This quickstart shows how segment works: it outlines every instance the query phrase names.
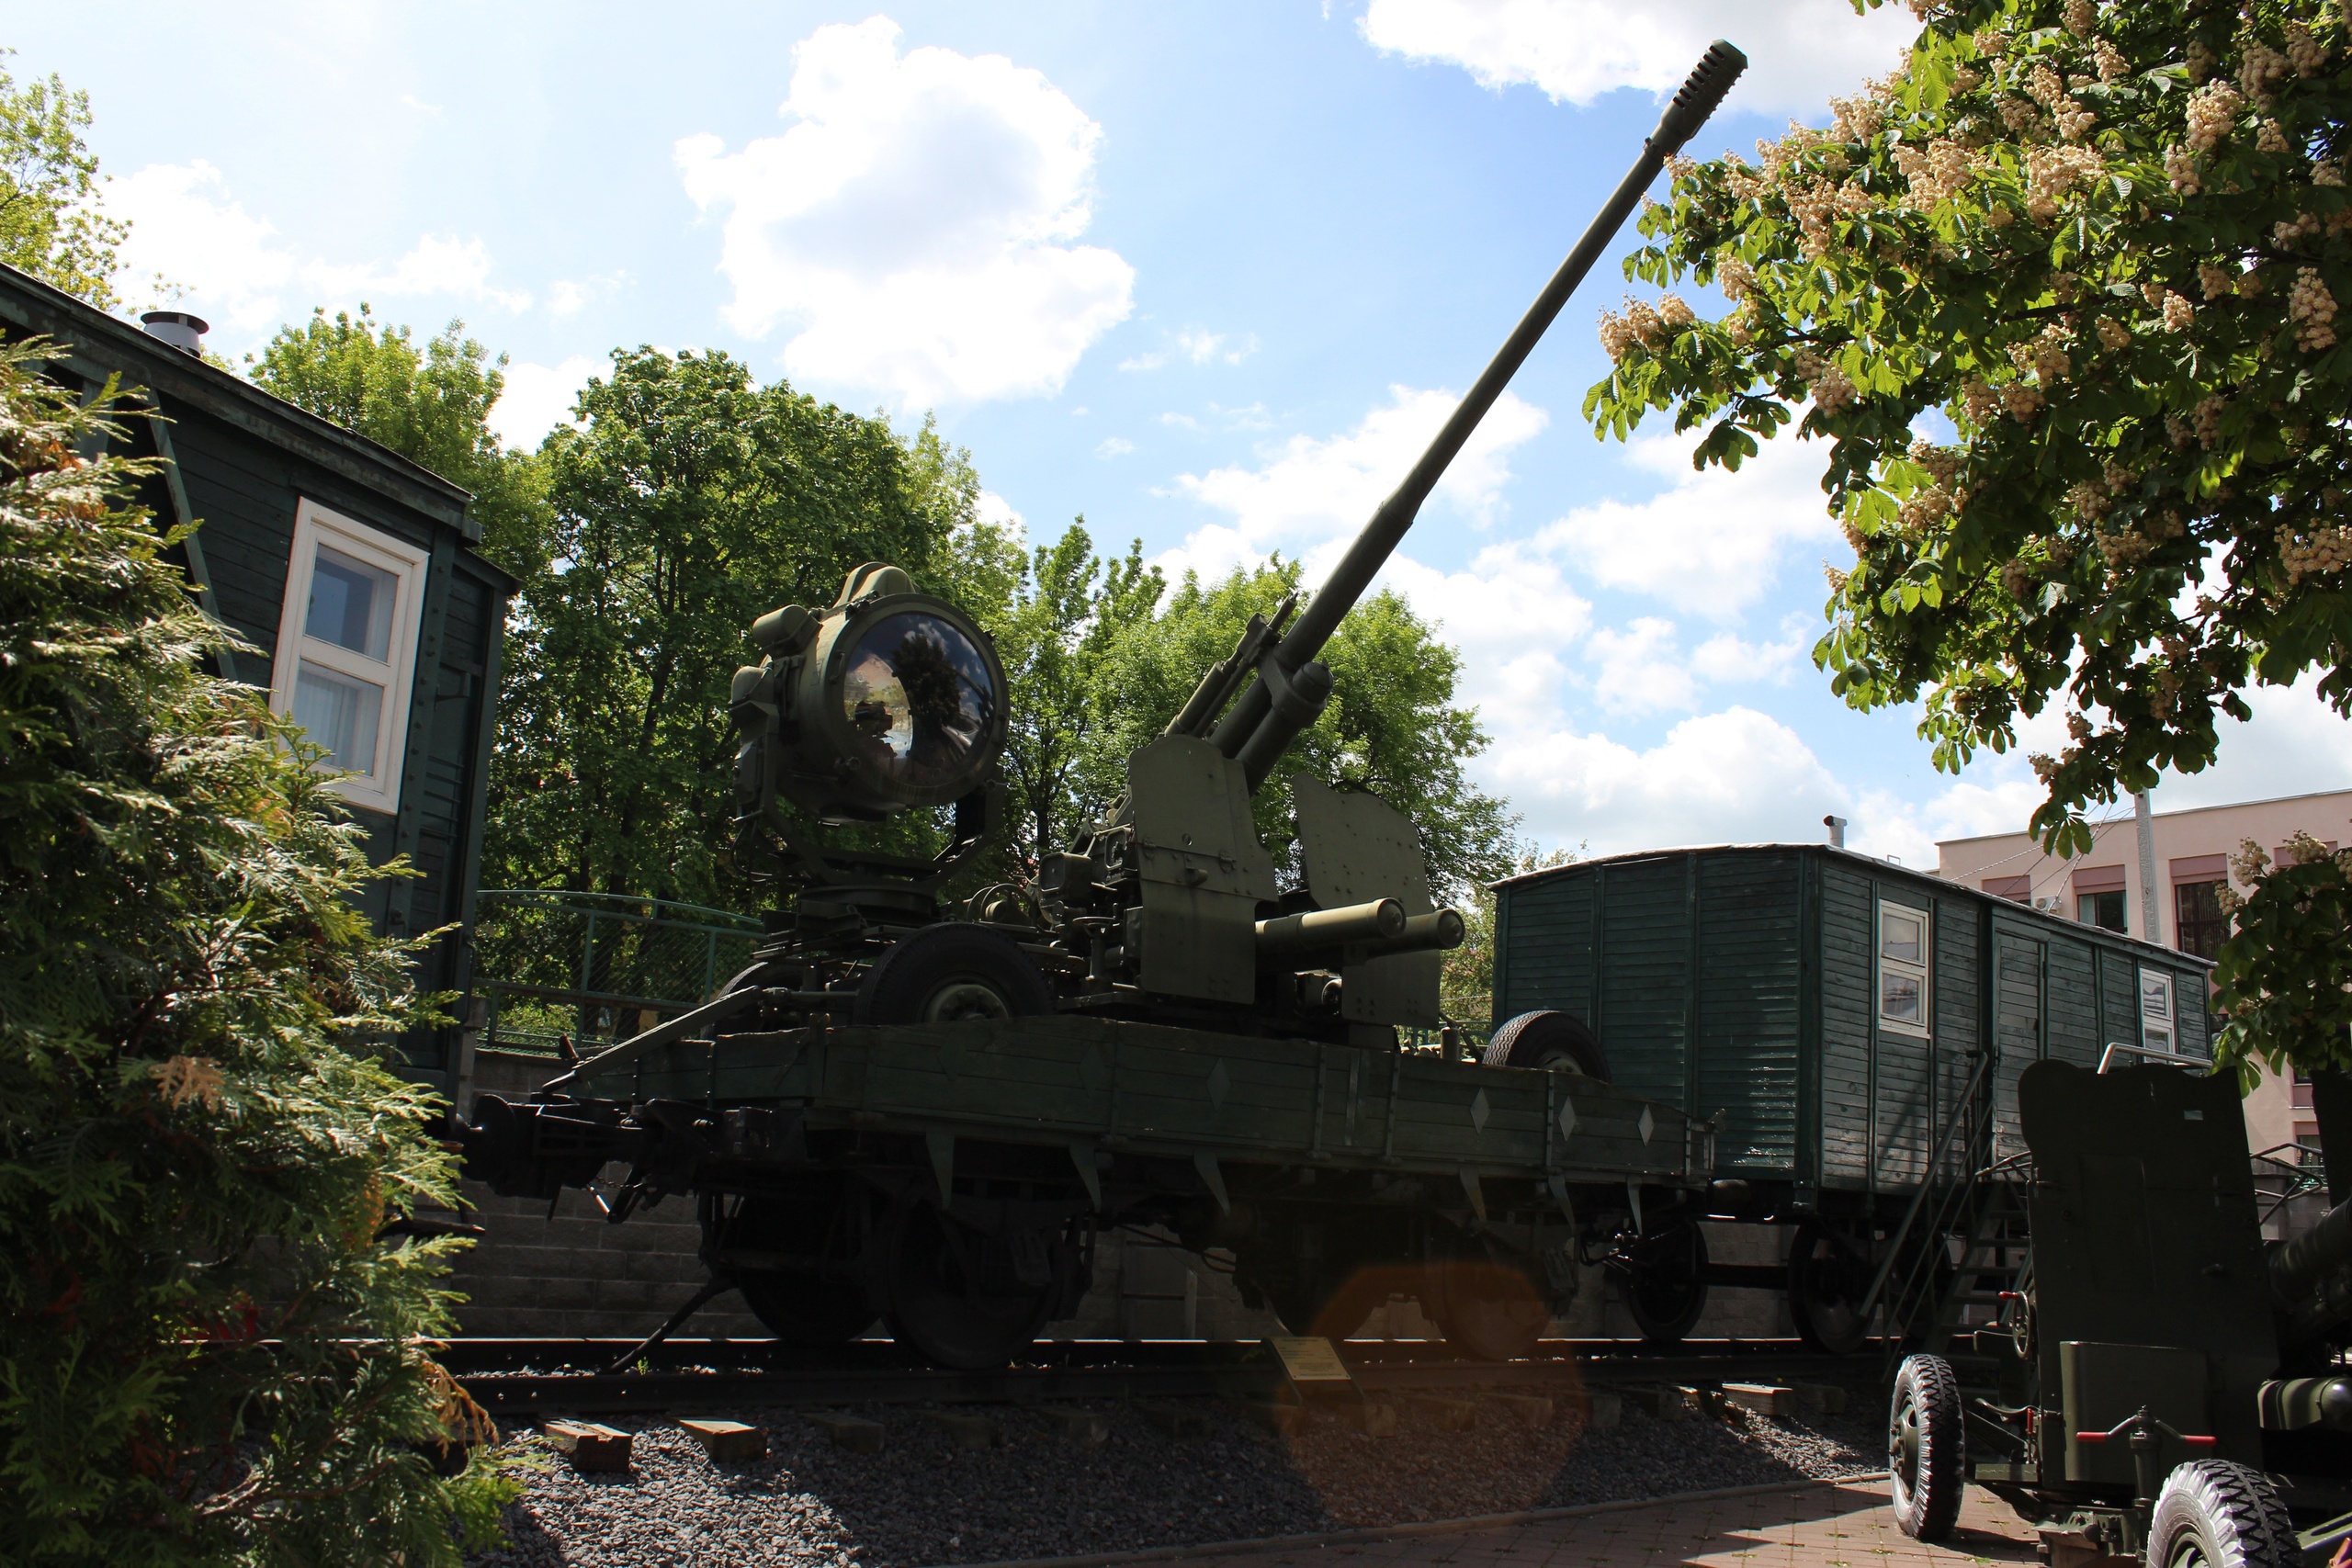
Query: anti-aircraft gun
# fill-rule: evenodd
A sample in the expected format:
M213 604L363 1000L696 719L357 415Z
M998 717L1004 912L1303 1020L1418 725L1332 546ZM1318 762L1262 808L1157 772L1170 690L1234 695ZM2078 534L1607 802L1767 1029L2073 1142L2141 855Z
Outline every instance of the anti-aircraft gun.
M2277 1568L2324 1561L2352 1529L2352 1078L2318 1073L2317 1106L2333 1209L2302 1235L2266 1242L2235 1077L2142 1064L2106 1073L2049 1060L2025 1069L2018 1100L2030 1163L2007 1174L2024 1182L2030 1254L1992 1326L1977 1329L1953 1357L1914 1354L1897 1371L1890 1426L1890 1461L1898 1522L1912 1536L1936 1540L1953 1529L1967 1480L1998 1495L2036 1525L2052 1568L2104 1568L2141 1560L2153 1568Z
M1393 1289L1415 1294L1458 1342L1491 1355L1525 1348L1588 1262L1639 1269L1645 1212L1671 1210L1706 1184L1702 1128L1600 1082L1404 1054L1396 1029L1438 1027L1441 953L1464 940L1462 917L1436 905L1414 825L1385 802L1302 775L1292 780L1301 874L1287 890L1256 829L1251 799L1332 694L1321 650L1412 525L1421 504L1664 165L1721 102L1746 59L1718 41L1666 109L1644 152L1430 446L1310 600L1255 619L1157 738L1128 758L1125 790L1025 886L991 887L948 911L941 892L986 849L1004 813L996 763L1007 726L1006 676L984 629L886 563L858 567L830 608L780 607L750 628L762 660L735 675L737 865L765 867L786 895L752 965L704 1005L605 1050L522 1105L481 1096L463 1134L469 1172L503 1192L552 1198L623 1160L627 1179L594 1188L614 1220L673 1192L695 1194L715 1291L733 1287L782 1337L820 1342L852 1336L878 1315L936 1361L1000 1363L1082 1294L1098 1224L1164 1224L1195 1249L1229 1248L1245 1298L1271 1304L1294 1329L1351 1327ZM947 818L946 845L929 858L871 848L879 827L926 810Z

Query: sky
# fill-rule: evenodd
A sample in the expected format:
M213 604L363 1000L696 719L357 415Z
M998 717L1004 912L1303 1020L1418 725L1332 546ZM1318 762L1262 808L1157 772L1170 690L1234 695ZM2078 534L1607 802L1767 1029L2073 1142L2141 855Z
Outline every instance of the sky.
M1283 554L1324 570L1412 460L1635 156L1663 101L1716 35L1740 44L1755 63L1690 152L1744 149L1895 65L1914 24L1899 5L1860 17L1841 0L1024 0L1020 4L762 5L124 4L97 29L62 7L28 9L0 32L17 78L57 73L90 95L108 210L134 223L125 255L134 309L160 274L213 326L207 346L238 358L322 304L434 331L454 319L511 362L494 422L507 441L536 446L616 347L720 348L769 378L907 427L930 412L977 463L990 510L1046 541L1080 515L1106 551L1135 541L1174 579ZM1599 441L1578 409L1607 367L1593 323L1622 299L1629 230L1572 301L1442 483L1384 577L1464 653L1464 689L1493 739L1470 772L1519 813L1524 839L1597 853L1706 842L1820 839L1825 814L1848 817L1851 847L1932 867L1936 839L2021 829L2039 795L2023 754L2064 744L2053 716L2028 724L2018 750L1939 774L1910 711L1850 712L1813 664L1827 563L1849 560L1817 488L1826 453L1783 436L1736 475L1692 472L1686 443L1654 423L1626 443ZM2217 767L2159 787L2157 810L2352 785L2352 732L2303 687L2252 693L2256 722L2229 726Z

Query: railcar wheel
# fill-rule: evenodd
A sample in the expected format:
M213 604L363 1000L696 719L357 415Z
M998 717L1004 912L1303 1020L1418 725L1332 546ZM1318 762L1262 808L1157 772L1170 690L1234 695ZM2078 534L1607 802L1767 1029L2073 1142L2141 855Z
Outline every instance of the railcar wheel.
M1003 933L950 921L927 927L894 943L874 964L858 989L851 1010L853 1022L863 1025L936 1023L1046 1015L1054 1011L1054 996L1034 963Z
M1483 1065L1534 1068L1559 1067L1604 1082L1611 1078L1600 1039L1581 1020L1566 1012L1546 1010L1520 1014L1502 1024L1490 1038Z
M1935 1540L1949 1536L1956 1523L1965 1486L1963 1412L1957 1382L1948 1362L1933 1355L1915 1354L1905 1359L1896 1375L1890 1407L1889 1452L1893 1510L1900 1529L1916 1540Z
M2301 1560L2293 1527L2282 1500L2267 1478L2258 1471L2233 1461L2201 1460L2177 1465L2165 1480L2154 1507L2146 1559L2149 1568L2287 1568Z
M1661 1346L1679 1343L1696 1324L1706 1304L1707 1247L1698 1224L1685 1219L1643 1240L1634 1248L1631 1271L1623 1283L1625 1303L1645 1343Z
M1473 1359L1496 1361L1521 1359L1532 1352L1552 1315L1549 1305L1523 1269L1478 1257L1453 1261L1442 1266L1435 1315L1448 1343Z
M1064 1247L1039 1233L993 1237L964 1225L928 1202L910 1205L900 1213L887 1245L889 1274L887 1319L894 1336L942 1367L969 1371L1001 1368L1033 1342L1061 1294L1070 1262Z
M861 1290L831 1282L788 1275L739 1275L735 1282L748 1307L781 1345L812 1347L834 1346L858 1337L877 1319Z
M1814 1350L1842 1356L1861 1348L1869 1326L1860 1309L1869 1291L1872 1270L1866 1258L1857 1257L1828 1226L1810 1218L1797 1226L1788 1262L1787 1299L1798 1337Z

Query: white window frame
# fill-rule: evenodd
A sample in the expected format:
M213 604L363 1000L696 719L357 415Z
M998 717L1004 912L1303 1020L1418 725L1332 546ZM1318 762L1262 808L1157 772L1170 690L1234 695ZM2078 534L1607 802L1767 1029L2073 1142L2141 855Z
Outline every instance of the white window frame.
M1931 910L1883 897L1879 900L1873 926L1872 1010L1878 1030L1924 1040L1931 1038L1933 997L1933 930ZM1916 964L1889 957L1885 951L1885 913L1891 909L1919 922L1921 961ZM1886 1017L1883 1010L1885 978L1889 973L1912 976L1918 982L1921 1005L1918 1023Z
M384 686L372 773L339 778L333 785L354 806L388 814L398 813L429 552L304 499L299 500L272 677L270 702L273 712L291 716L300 666L304 658L322 668ZM387 663L305 635L318 546L323 544L390 573L396 579Z
M2144 966L2138 968L2137 980L2141 1043L2143 1048L2178 1054L2180 1045L2177 987L2173 974ZM2163 999L2163 1017L2153 1023L2149 1005L2152 981Z

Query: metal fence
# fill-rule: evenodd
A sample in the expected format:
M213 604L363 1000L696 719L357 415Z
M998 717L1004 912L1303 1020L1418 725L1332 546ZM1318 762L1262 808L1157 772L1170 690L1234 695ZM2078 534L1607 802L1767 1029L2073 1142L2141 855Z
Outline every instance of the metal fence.
M749 964L763 934L758 919L701 906L660 899L543 889L497 889L480 893L475 934L474 994L485 1003L479 1048L556 1056L558 1036L568 1035L582 1051L622 1039L699 1004Z

